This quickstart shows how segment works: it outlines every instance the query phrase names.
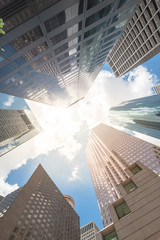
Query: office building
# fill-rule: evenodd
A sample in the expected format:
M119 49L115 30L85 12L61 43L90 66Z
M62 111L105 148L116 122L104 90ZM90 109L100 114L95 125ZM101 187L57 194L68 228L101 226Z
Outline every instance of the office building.
M159 240L160 236L160 187L159 189L160 181L160 177L158 176L141 163L136 161L136 164L130 166L126 169L126 173L130 176L127 180L118 185L118 188L122 197L109 206L109 210L113 221L113 223L101 230L96 236L96 240L142 240Z
M4 109L0 109L0 146L2 146L11 142L18 138L24 134L25 134L35 128L27 116L24 110L20 110Z
M25 110L5 109L0 109L0 156L4 154L23 143L35 136L39 133L41 132L41 128L37 121L30 110Z
M132 18L127 25L125 30L110 52L107 57L107 61L112 70L116 77L119 77L126 73L132 69L142 64L147 61L158 53L159 53L160 49L160 4L159 0L142 0L140 4Z
M115 42L121 35L128 21L134 13L136 6L141 0L107 0L101 1L85 0L73 0L35 1L20 1L15 0L11 1L2 1L0 4L0 15L4 22L4 31L7 33L1 37L0 62L0 77L1 75L0 86L1 92L43 103L57 106L62 105L69 105L83 98L95 79L100 70L105 62L107 55Z
M112 203L122 197L118 189L117 190L117 185L129 178L128 174L124 171L129 165L133 164L138 161L142 163L150 169L157 174L160 174L160 147L156 146L145 141L109 126L104 124L100 124L91 131L89 140L87 148L87 154L88 162L94 186L101 215L104 226L106 226L112 222L110 214L108 210L108 205Z
M156 94L160 94L160 83L154 86L154 91L155 89Z
M25 239L29 240L34 239L38 240L45 239L53 239L57 240L61 239L68 240L80 240L80 234L79 217L75 211L71 206L57 187L45 171L41 165L39 165L27 183L22 187L6 196L0 204L0 235L3 240Z
M96 234L100 231L96 224L94 223L96 222L91 221L91 222L87 224L80 228L80 240L96 240Z
M154 95L152 96L146 97L127 101L123 102L116 106L111 108L109 111L109 119L112 124L141 133L152 137L160 139L160 95Z

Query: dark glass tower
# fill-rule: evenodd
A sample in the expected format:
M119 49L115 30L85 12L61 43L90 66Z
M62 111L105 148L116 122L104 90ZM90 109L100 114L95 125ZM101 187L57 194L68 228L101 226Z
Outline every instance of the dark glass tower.
M131 130L144 134L160 139L160 95L154 95L148 97L131 100L124 102L123 102L117 106L111 108L109 112L109 118L111 123Z
M66 240L80 240L80 232L79 217L73 208L50 178L41 165L40 164L27 183L22 187L8 195L0 203L0 235L1 239L6 240L23 240L21 239L32 240L34 239L39 240L49 240L53 239L57 240L61 239Z
M102 1L96 0L61 0L45 1L47 0L37 1L10 0L8 1L1 1L0 6L0 15L4 22L5 35L1 36L0 63L0 77L1 75L0 86L1 92L28 99L52 105L69 105L84 97L105 62L106 57L110 50L125 28L126 24L133 14L137 4L141 0L106 0Z

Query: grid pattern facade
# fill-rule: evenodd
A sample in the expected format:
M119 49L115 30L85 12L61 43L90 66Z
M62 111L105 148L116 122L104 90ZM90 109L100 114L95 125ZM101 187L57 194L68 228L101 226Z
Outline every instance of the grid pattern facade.
M154 85L154 89L156 93L156 94L160 94L160 83L158 84L155 86Z
M22 189L10 207L0 219L0 227L1 237L5 240L13 240L24 239L29 240L34 239L38 240L47 239L47 240L52 239L59 240L57 239L72 240L79 240L80 236L79 222L79 218L77 214L71 206L66 200L62 194L41 166L39 166L26 185ZM8 195L0 204L2 206L3 202L8 200ZM7 231L3 230L7 228Z
M160 147L151 144L147 142L123 132L106 125L101 124L94 128L91 132L90 137L87 148L87 156L91 174L99 206L102 219L104 226L105 226L112 222L108 209L108 205L112 203L121 197L119 190L117 189L117 185L126 180L128 177L127 173L124 170L130 165L138 161L142 162L145 165L150 169L152 169L155 173L160 174Z
M154 56L159 53L160 47L160 0L143 0L139 6L131 20L128 24L126 28L121 37L110 52L107 58L107 61L112 70L117 77L121 76L129 71L134 68L145 62Z
M0 73L1 77L0 84L1 92L28 99L52 105L68 104L80 99L85 95L104 63L107 55L115 42L120 36L132 14L139 0L131 1L133 0L86 0L67 0L45 1L37 2L36 0L30 1L25 1L21 0L17 1L10 0L0 2L0 12L5 24L4 27L6 34L1 37L0 62Z
M25 110L20 110L4 109L0 109L0 145L3 145L9 143L19 137L31 130L35 128L34 127L33 124L32 124L24 111Z
M100 231L96 224L92 221L93 222L91 222L86 225L82 227L81 226L80 233L80 240L96 240L96 233Z
M124 102L123 102L116 106L111 108L109 111L109 118L110 122L114 125L116 125L144 134L148 135L152 137L160 139L160 95L155 95L147 97L131 100Z

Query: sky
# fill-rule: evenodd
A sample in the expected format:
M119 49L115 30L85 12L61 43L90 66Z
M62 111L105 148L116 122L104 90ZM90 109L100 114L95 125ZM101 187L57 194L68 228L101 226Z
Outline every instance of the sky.
M75 201L75 209L80 217L80 222L82 226L93 220L101 230L103 227L93 186L85 153L90 131L94 127L100 123L108 123L107 115L109 108L123 101L148 96L155 94L153 86L160 82L160 70L159 66L160 58L159 54L141 66L131 71L123 77L116 78L106 63L101 70L85 98L76 104L68 108L58 108L26 100L28 105L42 127L43 131L27 142L1 157L0 162L0 195L4 196L12 191L25 184L40 162L44 168L55 183L62 193L71 195ZM15 105L15 98L10 96L1 99L1 103L7 108ZM146 139L160 146L160 141L141 135L136 134L136 136Z

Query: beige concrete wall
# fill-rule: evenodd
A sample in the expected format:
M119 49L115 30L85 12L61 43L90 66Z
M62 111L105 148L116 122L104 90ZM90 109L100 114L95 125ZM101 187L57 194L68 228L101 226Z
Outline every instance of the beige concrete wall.
M138 162L142 169L141 171L134 175L128 169L127 172L130 176L132 181L136 184L138 188L129 194L125 191L123 187L123 183L118 186L118 188L122 195L122 198L118 200L109 206L109 209L114 225L119 240L160 240L160 177L154 173L142 164ZM118 205L124 198L127 204L131 211L129 214L119 219L114 208L114 206ZM97 240L101 240L100 238Z

